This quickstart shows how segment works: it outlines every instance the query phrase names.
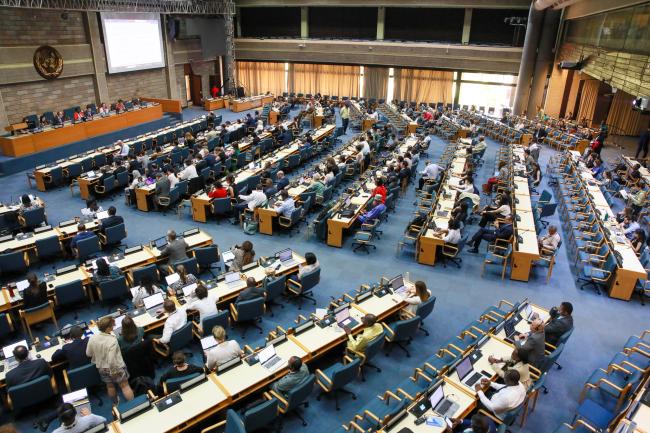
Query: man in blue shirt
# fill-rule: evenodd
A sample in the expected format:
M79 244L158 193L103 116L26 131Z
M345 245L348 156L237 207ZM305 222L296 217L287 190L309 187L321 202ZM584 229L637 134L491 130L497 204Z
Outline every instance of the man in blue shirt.
M378 194L374 196L372 209L359 216L359 220L361 224L371 221L380 217L386 209L386 206L382 202L382 196Z
M278 214L287 218L290 218L292 213L295 209L295 203L294 198L290 197L287 190L282 190L280 194L282 201L275 204L275 210Z
M77 242L84 239L88 238L94 235L94 233L86 230L85 224L82 223L78 225L78 231L76 235L71 239L70 244L70 245L72 249L76 249L77 247Z

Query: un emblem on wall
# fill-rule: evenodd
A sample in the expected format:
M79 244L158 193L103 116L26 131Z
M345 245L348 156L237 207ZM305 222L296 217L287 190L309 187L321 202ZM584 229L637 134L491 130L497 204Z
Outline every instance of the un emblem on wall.
M42 77L46 79L54 79L60 76L63 70L63 59L60 53L54 48L50 46L41 46L35 51L33 59L35 68Z

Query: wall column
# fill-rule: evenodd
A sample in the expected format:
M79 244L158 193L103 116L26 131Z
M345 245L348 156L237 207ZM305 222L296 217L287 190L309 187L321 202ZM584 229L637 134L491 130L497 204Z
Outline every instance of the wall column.
M379 40L383 40L385 36L385 7L381 6L377 8L377 26L376 39Z
M455 90L455 94L452 108L458 105L459 105L459 100L461 85L462 76L462 72L458 70L457 75L457 79L455 83L454 82Z
M304 6L300 8L301 16L300 38L308 38L309 36L309 12L308 7Z
M166 61L165 73L167 92L168 98L177 100L181 99L180 94L180 89L177 83L174 57L173 53L172 42L170 39L166 30L168 17L166 15L163 24L163 39Z
M88 37L91 48L93 62L94 72L93 78L96 102L99 104L104 103L110 103L110 97L107 85L106 74L106 70L103 53L97 16L97 12L85 12L85 18L87 27Z
M4 131L4 128L9 125L8 117L6 112L5 107L2 96L2 92L0 92L0 130Z
M548 81L551 75L554 59L554 46L556 39L557 33L560 23L561 11L549 8L545 12L541 36L539 44L530 93L527 106L527 112L532 115L537 112L537 107L542 107L544 104L544 96Z
M236 18L237 16L236 23L236 35L237 37L241 37L242 36L241 27L241 9L240 7L236 7Z
M469 44L470 36L471 24L473 9L471 8L466 8L465 11L463 28L462 37L462 44L465 45Z
M525 39L520 66L518 74L518 78L513 107L513 113L517 115L521 114L526 110L533 71L534 70L536 54L541 32L541 27L544 11L538 11L531 5L528 18Z
M234 16L227 14L224 16L226 47L226 52L223 57L224 75L224 95L232 92L236 92L237 82L236 84L235 61L234 32Z

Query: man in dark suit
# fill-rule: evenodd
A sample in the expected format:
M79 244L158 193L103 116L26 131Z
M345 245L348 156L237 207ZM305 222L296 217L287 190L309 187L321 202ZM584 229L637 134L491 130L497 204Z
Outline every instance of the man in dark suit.
M265 295L265 291L263 287L257 287L256 281L253 277L249 277L246 282L247 286L238 296L235 302L236 303L254 299L259 297L263 297Z
M169 197L170 191L170 182L168 178L164 174L160 172L156 174L155 195L155 203L156 209L158 206L158 202L160 197Z
M110 206L107 211L109 216L107 218L100 220L100 227L102 232L105 232L106 229L124 223L123 217L116 215L116 209L114 206Z
M168 265L174 265L177 263L187 259L187 251L189 248L186 242L183 238L178 239L175 231L170 229L167 233L167 245L163 248L161 252L162 256L168 256Z
M513 233L512 216L510 215L505 217L505 221L502 223L497 222L497 229L495 230L482 227L477 231L469 242L473 247L467 251L473 253L478 253L478 249L482 240L487 240L489 243L497 239L509 240Z
M45 375L52 377L52 371L49 365L45 360L40 358L36 359L28 359L29 353L27 347L21 345L13 349L13 354L19 365L6 373L6 384L8 388L23 384Z
M530 324L530 332L517 335L514 339L514 346L527 352L528 352L530 364L539 369L542 365L545 359L545 327L543 321L536 317Z
M57 363L67 361L69 370L86 365L91 362L90 358L86 355L86 349L89 339L82 339L83 335L83 329L76 325L71 327L69 334L71 341L65 344L52 355L52 362Z
M285 173L281 170L276 173L276 187L278 191L280 191L286 188L289 184L289 179L285 177Z
M545 327L545 334L546 342L556 347L561 336L568 331L573 328L573 320L572 315L573 307L570 302L562 302L559 308L553 308L550 312L550 319Z

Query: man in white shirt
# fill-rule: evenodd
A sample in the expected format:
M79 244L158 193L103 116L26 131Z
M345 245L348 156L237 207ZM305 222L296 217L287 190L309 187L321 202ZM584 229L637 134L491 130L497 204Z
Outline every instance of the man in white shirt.
M540 249L544 248L548 252L554 252L557 248L559 244L560 240L560 236L557 230L557 226L551 225L548 229L548 234L539 238L539 245Z
M259 207L267 201L267 198L263 191L263 187L262 184L258 184L252 192L248 195L240 195L238 196L241 201L234 206L235 214L235 220L233 221L233 225L240 224L240 215L242 211L246 208L252 211Z
M420 174L422 175L419 181L419 185L418 189L422 189L423 186L426 180L436 180L442 167L428 160L425 163L426 165L424 169Z
M175 304L171 299L167 299L164 301L163 308L164 312L168 314L168 316L165 322L162 335L160 338L154 338L154 342L168 344L173 333L183 327L187 322L187 317L185 309L177 309Z
M290 197L287 190L282 190L280 194L282 201L275 204L274 208L277 213L283 217L290 218L292 213L295 209L295 203L294 198Z
M369 154L371 150L368 142L365 136L366 135L364 135L359 143L362 147L361 152L362 153L364 157Z
M526 395L526 388L520 382L520 375L517 370L511 369L506 371L504 378L505 385L492 382L487 379L482 379L480 384L475 384L475 389L481 402L484 407L498 417L519 407L524 402ZM488 384L491 388L497 391L489 399L485 394L483 390Z
M191 163L193 162L189 159L185 161L185 168L179 173L178 177L182 180L189 180L198 177L198 172L197 174L196 167Z
M120 146L121 150L120 151L120 156L125 157L129 155L130 149L129 145L120 140L116 143Z
M174 188L177 184L178 184L179 180L176 176L173 170L174 169L168 168L166 172L168 178L170 182L170 189Z

